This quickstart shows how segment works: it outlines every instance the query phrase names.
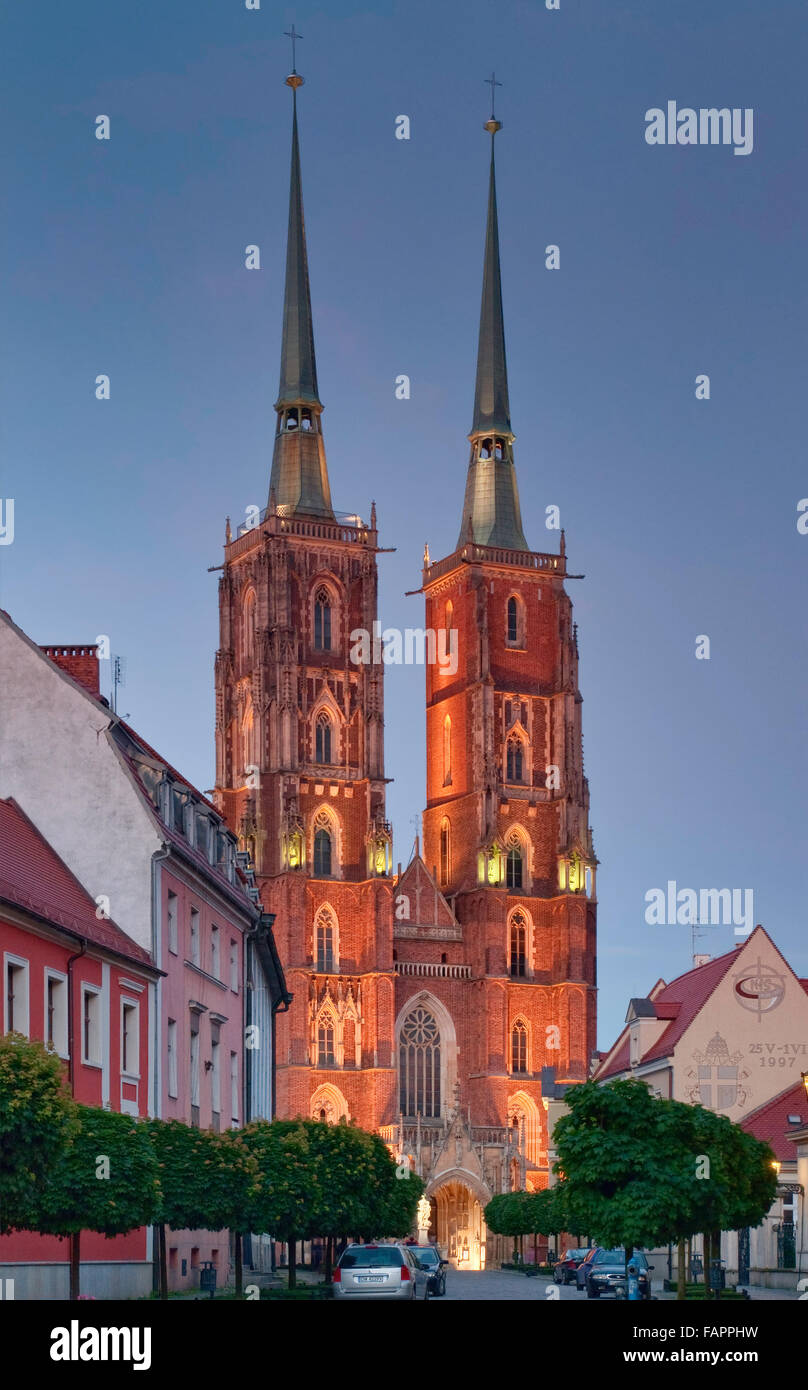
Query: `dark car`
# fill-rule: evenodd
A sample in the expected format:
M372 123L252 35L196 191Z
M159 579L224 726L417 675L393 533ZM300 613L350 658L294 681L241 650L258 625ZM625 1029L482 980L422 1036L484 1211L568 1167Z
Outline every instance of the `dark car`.
M584 1278L588 1298L597 1299L602 1293L613 1293L621 1298L627 1295L626 1252L623 1248L607 1249L598 1247L594 1256L587 1264ZM636 1250L631 1253L628 1263L637 1266L640 1297L645 1300L651 1299L650 1267L644 1254Z
M430 1296L444 1296L446 1291L446 1271L448 1267L448 1261L443 1259L437 1246L433 1245L419 1246L409 1246L410 1253L416 1257L422 1270L426 1271L429 1275L428 1290Z
M589 1252L586 1248L567 1250L553 1268L553 1278L555 1283L566 1285L575 1281L575 1272L586 1257Z

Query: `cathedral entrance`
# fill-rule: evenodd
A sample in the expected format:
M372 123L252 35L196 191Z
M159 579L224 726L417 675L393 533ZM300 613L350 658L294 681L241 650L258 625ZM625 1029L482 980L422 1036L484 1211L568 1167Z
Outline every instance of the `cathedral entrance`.
M481 1204L467 1185L460 1181L450 1181L443 1184L430 1194L437 1208L437 1242L448 1259L457 1269L480 1270L485 1268L486 1251L485 1244L485 1227Z

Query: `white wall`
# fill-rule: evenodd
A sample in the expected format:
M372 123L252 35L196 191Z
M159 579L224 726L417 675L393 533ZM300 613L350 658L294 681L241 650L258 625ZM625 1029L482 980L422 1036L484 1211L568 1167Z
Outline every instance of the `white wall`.
M151 856L162 844L146 809L105 733L112 716L77 690L52 663L0 618L0 798L13 797L93 897L103 894L110 898L109 915L138 945L151 950Z

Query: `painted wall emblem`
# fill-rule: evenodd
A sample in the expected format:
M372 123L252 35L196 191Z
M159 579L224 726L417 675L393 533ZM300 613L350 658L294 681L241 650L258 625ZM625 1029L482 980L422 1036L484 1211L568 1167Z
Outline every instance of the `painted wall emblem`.
M743 1055L740 1051L730 1054L726 1040L717 1033L707 1044L705 1052L696 1051L692 1054L695 1064L687 1072L687 1098L690 1103L703 1105L715 1111L727 1110L737 1104L745 1105L749 1094L743 1083L749 1078L749 1072L741 1066Z
M785 976L771 967L763 964L759 956L756 963L734 977L734 992L736 1000L745 1008L757 1014L759 1022L763 1014L771 1012L779 1006L785 995Z

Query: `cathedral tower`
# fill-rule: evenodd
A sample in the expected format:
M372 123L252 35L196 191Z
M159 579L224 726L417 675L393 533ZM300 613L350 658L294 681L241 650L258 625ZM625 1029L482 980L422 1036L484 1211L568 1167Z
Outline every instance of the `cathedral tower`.
M377 612L377 535L375 505L369 519L336 513L331 502L316 365L303 208L296 97L303 80L294 70L287 80L293 100L291 171L280 381L268 507L233 536L228 522L220 588L220 644L216 659L216 800L253 859L264 906L276 914L275 935L293 1002L288 1013L279 1015L276 1048L278 1116L350 1117L369 1128L394 1118L391 834L385 811L382 664L353 662L350 634L357 628L372 634Z
M569 596L563 531L559 554L532 551L524 535L515 471L502 308L494 145L501 124L492 117L485 127L492 138L476 383L468 472L458 542L452 554L433 563L426 551L423 575L427 630L457 632L457 663L426 666L427 802L423 818L424 858L411 865L397 888L412 905L409 923L395 924L402 1109L411 1126L415 1115L449 1116L458 1147L454 1171L432 1168L427 1192L436 1199L436 1226L451 1247L453 1222L473 1250L486 1239L475 1211L488 1192L545 1185L551 1179L546 1110L556 1084L585 1081L595 1042L595 859L588 816L589 794L583 766L577 641ZM474 1154L484 1154L476 1185L462 1175L476 1163Z

